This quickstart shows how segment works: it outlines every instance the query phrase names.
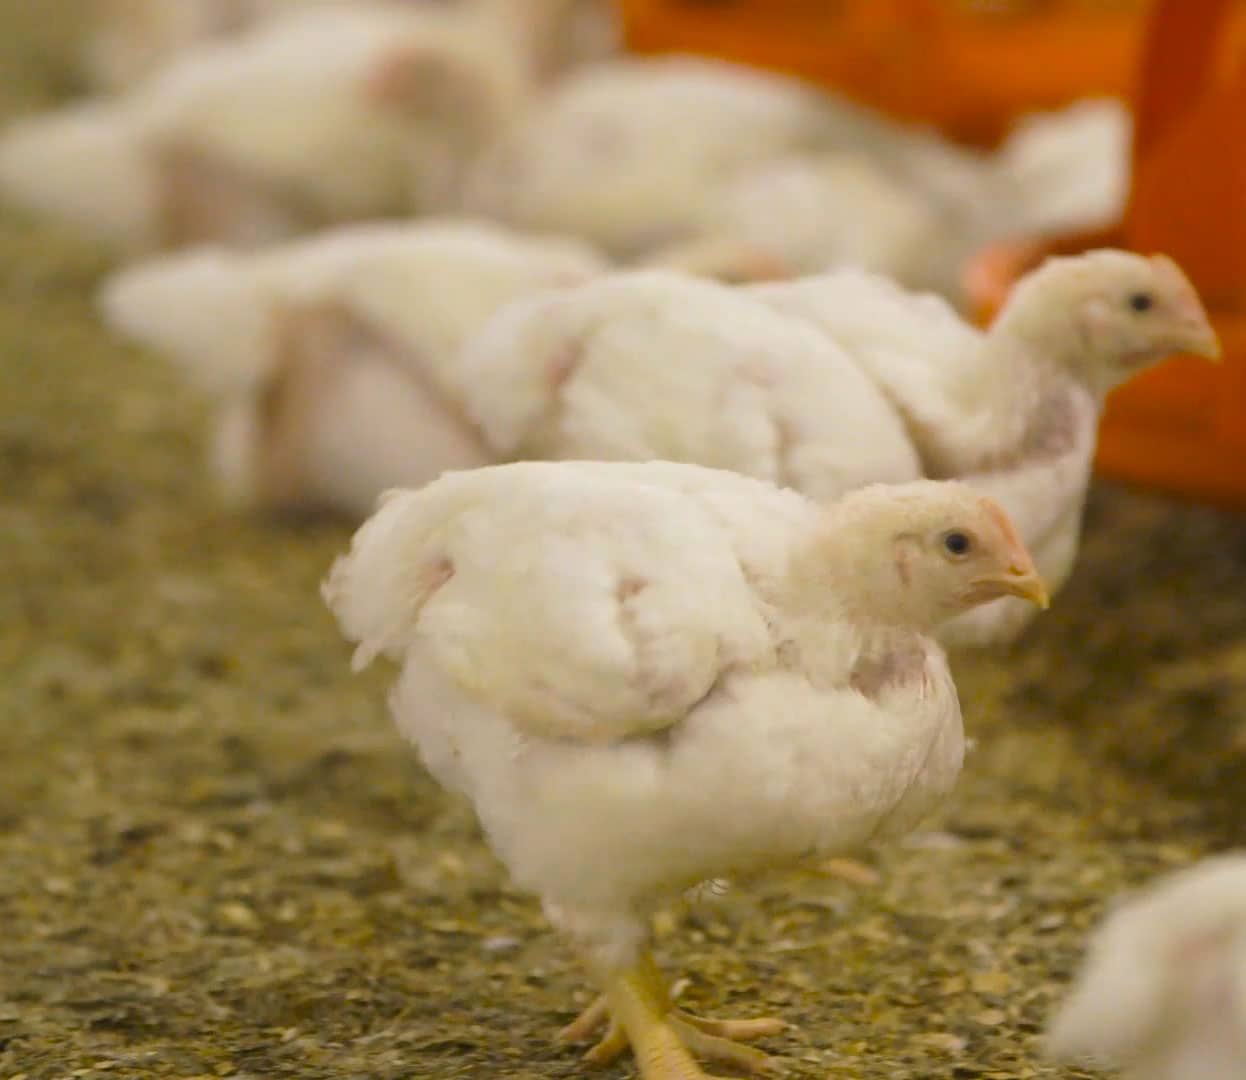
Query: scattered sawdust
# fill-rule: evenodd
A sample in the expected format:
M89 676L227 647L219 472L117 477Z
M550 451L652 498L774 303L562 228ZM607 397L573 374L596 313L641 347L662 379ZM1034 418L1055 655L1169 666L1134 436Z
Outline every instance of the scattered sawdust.
M92 318L90 294L108 260L79 239L11 215L0 218L0 1041L0 1077L346 1078L568 1077L580 1074L575 1052L548 1038L590 999L579 970L546 930L535 904L507 885L466 813L424 775L385 717L381 677L354 678L316 586L349 529L244 520L218 505L200 467L204 412L157 360L109 341ZM913 842L881 852L851 880L815 869L708 895L660 938L664 963L686 977L689 1007L732 1015L776 1011L799 1026L771 1043L793 1077L1088 1077L1040 1065L1036 1039L1091 926L1113 893L1243 837L1243 818L1229 796L1245 780L1246 630L1242 617L1246 521L1104 488L1095 497L1078 577L1014 656L959 665L969 725L978 742L953 805ZM49 103L76 90L70 51L81 5L0 1L0 116Z

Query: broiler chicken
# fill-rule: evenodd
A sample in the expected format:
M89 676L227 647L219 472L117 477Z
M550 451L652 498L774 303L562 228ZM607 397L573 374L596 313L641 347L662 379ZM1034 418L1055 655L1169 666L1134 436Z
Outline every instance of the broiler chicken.
M948 794L962 765L963 731L955 685L930 629L948 614L1008 593L1045 604L1043 586L1013 526L994 502L954 482L872 486L828 505L735 474L683 464L518 463L448 474L421 490L390 493L329 574L323 593L355 651L357 670L384 653L402 668L390 700L394 718L440 783L470 799L493 847L519 885L537 894L551 923L574 945L605 995L563 1034L578 1039L609 1023L589 1058L606 1062L631 1046L645 1080L703 1079L693 1055L759 1072L769 1059L741 1042L779 1031L780 1020L706 1020L676 1008L648 950L648 916L662 903L698 881L851 850L907 832Z
M107 324L171 358L214 398L219 416L215 463L228 491L237 499L288 509L343 510L361 516L369 512L379 491L398 484L420 485L447 468L484 464L493 459L461 412L456 361L462 340L500 305L528 291L581 282L605 267L599 256L577 242L516 234L499 226L455 221L351 226L261 253L201 250L163 257L119 272L105 283L99 302Z
M913 295L872 274L844 272L746 291L666 271L635 271L591 277L592 261L558 272L555 290L515 284L470 307L453 334L430 345L422 324L445 305L416 301L410 271L388 271L350 270L351 247L326 245L342 255L335 272L346 307L285 325L298 332L279 339L284 361L249 361L267 374L264 392L237 399L239 415L223 445L250 447L229 457L236 486L249 486L258 501L325 505L363 514L383 488L429 480L442 468L520 458L681 461L733 470L825 499L872 482L957 477L998 498L1012 516L1054 591L1065 583L1075 562L1102 401L1109 390L1174 351L1215 353L1219 344L1194 291L1172 261L1112 251L1053 261L1025 281L989 333L969 326L938 298ZM176 350L198 347L201 368L230 370L217 326L247 327L245 318L209 316L210 336L188 338L211 293L190 275L165 277L189 315L153 287L163 275L139 270L120 278L111 321L151 344ZM437 373L434 394L416 380L388 381L375 408L345 408L330 371L364 373L358 357L387 353ZM1011 642L1030 621L1026 606L1002 600L949 621L939 632L946 646L980 647ZM228 264L214 292L230 295ZM247 355L276 356L270 341ZM263 405L290 398L299 408Z
M986 153L953 144L924 129L906 126L796 79L723 61L677 56L619 59L573 74L540 96L527 116L486 151L468 175L464 208L518 225L563 231L587 238L618 258L679 267L684 248L740 246L737 263L778 277L856 264L960 300L962 263L974 250L1023 230L1078 227L1120 207L1128 168L1128 115L1119 103L1082 103L1065 110L1027 118L996 153Z
M529 58L513 34L497 22L451 10L362 2L318 7L261 25L235 38L197 49L116 100L79 103L17 123L0 141L0 194L16 204L99 235L128 252L203 242L257 245L333 222L439 210L455 200L460 173L477 149L522 112L533 84Z
M587 238L618 258L638 258L703 236L707 193L780 156L816 151L857 151L866 153L898 181L937 199L962 198L965 189L979 190L991 173L987 156L953 146L925 132L900 127L856 105L785 76L713 59L670 56L616 59L573 73L544 94L523 121L485 152L470 174L463 202L466 210L524 226L568 232Z
M92 0L92 27L85 46L85 64L90 81L104 91L115 92L134 86L174 59L199 45L236 35L259 22L316 6L350 2L354 0Z
M749 292L787 314L802 315L840 346L900 411L927 477L961 479L997 498L1017 524L1053 592L1066 582L1075 561L1102 406L1108 392L1163 359L1182 352L1217 358L1220 344L1194 288L1171 258L1104 250L1049 261L1021 281L988 331L973 328L939 297L910 293L883 277L850 270L752 288ZM1029 623L1027 607L1004 600L969 613L943 627L940 638L949 646L976 646L1008 642Z
M732 265L728 252L741 269L735 280L799 277L841 267L856 267L884 274L909 287L933 290L950 297L959 291L964 262L989 234L976 226L966 207L933 201L924 191L894 176L863 151L821 151L779 156L707 188L705 199L695 217L694 239L679 241L646 257L645 264L687 268L698 251L718 251L723 269Z
M693 240L677 242L670 251L646 259L679 267L679 257L715 241L720 252L733 243L744 276L794 277L849 266L880 273L909 288L933 291L961 303L966 260L983 247L1007 237L1105 227L1120 218L1128 191L1130 116L1120 101L1082 101L1062 110L1025 116L987 164L950 153L946 161L958 163L941 183L915 182L911 172L897 171L866 148L792 153L763 162L721 182L707 184Z
M1235 853L1216 856L1162 879L1114 908L1094 935L1087 956L1070 994L1049 1025L1048 1055L1060 1061L1087 1060L1123 1067L1130 1080L1237 1080L1246 1074L1246 855Z
M175 58L204 43L238 35L256 24L319 6L357 4L360 0L94 0L96 24L87 42L86 65L91 81L105 90L118 91L139 83ZM604 57L617 50L618 36L615 14L607 0L387 0L393 6L449 6L499 11L508 8L546 39L541 48L553 70Z

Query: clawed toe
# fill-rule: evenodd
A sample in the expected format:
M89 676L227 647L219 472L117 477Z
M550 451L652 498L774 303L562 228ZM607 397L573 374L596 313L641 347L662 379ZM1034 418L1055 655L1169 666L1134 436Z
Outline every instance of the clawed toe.
M784 1032L790 1025L777 1018L722 1020L698 1016L677 1008L650 961L637 970L623 975L614 990L614 1006L609 995L600 996L557 1034L559 1042L584 1042L604 1027L604 1035L582 1056L585 1062L598 1067L611 1064L630 1048L635 1053L644 1080L717 1080L697 1067L693 1056L752 1075L770 1074L776 1069L776 1060L746 1043Z

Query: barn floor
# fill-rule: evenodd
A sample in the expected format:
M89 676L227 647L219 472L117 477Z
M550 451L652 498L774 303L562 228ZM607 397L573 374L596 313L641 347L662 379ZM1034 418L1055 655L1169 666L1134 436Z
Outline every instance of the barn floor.
M465 810L438 791L393 731L384 708L384 673L355 678L316 586L350 529L244 520L217 505L200 463L206 415L158 360L110 342L93 320L89 297L108 261L76 238L9 215L0 225L0 1078L555 1078L581 1075L575 1052L548 1039L588 994L576 965L546 930L535 903L508 887ZM770 1043L792 1077L884 1078L1091 1076L1041 1065L1037 1034L1109 896L1210 850L1246 841L1240 790L1246 779L1246 520L1101 486L1094 496L1080 573L1015 654L961 665L967 725L977 740L954 804L909 845L876 854L877 882L851 882L816 867L713 898L662 935L662 962L690 979L686 999L705 1012L779 1011L799 1027ZM77 4L0 0L0 119L70 94ZM630 1076L630 1063L600 1075Z

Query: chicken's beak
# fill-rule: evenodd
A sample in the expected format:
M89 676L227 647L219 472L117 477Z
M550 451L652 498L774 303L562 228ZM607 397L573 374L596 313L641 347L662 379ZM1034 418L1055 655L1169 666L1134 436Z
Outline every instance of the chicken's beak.
M1050 598L1046 585L1031 563L1027 565L1012 565L999 582L1000 586L1006 593L1031 602L1041 609L1046 610L1050 604Z
M1033 603L1042 610L1049 608L1050 599L1046 585L1029 558L1025 556L1014 560L1004 572L976 578L972 583L973 594L980 603L1006 596L1015 596Z
M1218 362L1222 357L1222 345L1198 293L1188 277L1171 258L1163 255L1152 255L1151 260L1161 278L1165 279L1174 299L1174 314L1177 319L1172 346L1176 351Z
M1216 363L1221 361L1223 354L1222 344L1215 330L1205 318L1187 328L1183 327L1178 339L1182 352L1203 358Z
M1000 506L992 500L985 499L986 509L998 524L1006 545L1005 554L1007 569L1001 573L992 574L973 583L977 588L984 588L998 596L1012 595L1029 601L1045 611L1049 606L1049 594L1045 583L1038 572L1031 555L1012 522Z

